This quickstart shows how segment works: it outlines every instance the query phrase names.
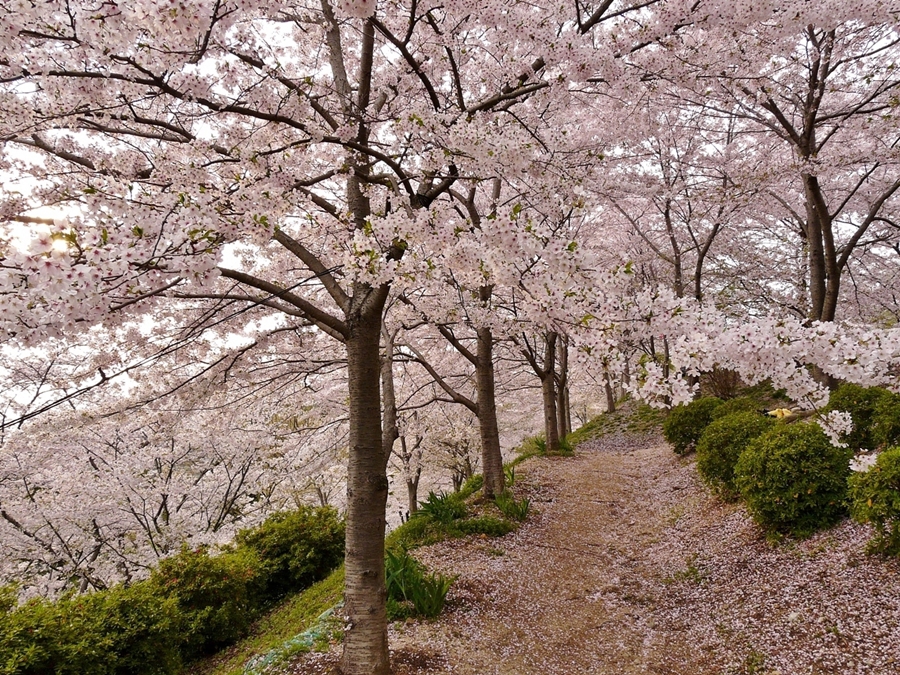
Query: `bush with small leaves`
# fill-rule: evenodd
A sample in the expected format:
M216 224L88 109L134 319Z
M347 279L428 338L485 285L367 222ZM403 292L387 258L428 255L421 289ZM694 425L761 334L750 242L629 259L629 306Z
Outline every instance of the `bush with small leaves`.
M162 560L151 576L151 582L158 586L164 596L174 598L183 616L183 655L188 659L204 655L233 642L244 635L261 608L260 600L264 580L260 571L261 564L255 553L247 548L211 556L206 549L191 550L185 547L180 553Z
M876 404L872 422L871 434L874 447L889 447L900 445L900 395L885 390L883 395Z
M842 383L831 393L826 411L844 411L850 413L853 424L853 430L841 439L854 449L874 449L878 444L874 438L873 431L873 425L879 404L889 393L885 389L874 387L867 388L848 383Z
M750 412L759 413L764 407L757 399L747 396L743 396L727 400L713 410L711 417L715 420L737 413L743 413Z
M879 454L873 466L866 472L854 472L849 478L849 490L851 514L856 521L873 524L876 532L875 537L869 542L869 551L892 555L900 555L900 447L893 447Z
M706 427L711 423L714 410L723 404L720 399L713 397L703 397L687 404L677 406L671 410L663 423L663 433L666 440L671 443L676 454L685 455L693 449Z
M90 594L65 596L53 602L41 599L36 599L0 615L0 672L7 675L173 675L181 670L180 650L182 622L176 602L160 595L151 583L139 582L128 587L122 586Z
M697 469L704 481L726 499L733 499L739 495L734 482L734 469L742 452L750 442L770 429L776 422L756 412L736 412L715 420L707 427L697 444ZM719 407L725 407L728 402Z
M245 547L253 551L260 561L263 584L262 589L264 603L276 600L291 592L301 590L324 578L343 561L344 553L345 526L337 511L331 507L302 507L295 510L275 513L258 526L238 533L236 540L239 549Z
M778 424L752 441L739 456L734 473L734 482L755 521L768 530L803 537L832 524L846 514L847 481L852 451L846 448L838 448L832 445L820 427L814 423Z

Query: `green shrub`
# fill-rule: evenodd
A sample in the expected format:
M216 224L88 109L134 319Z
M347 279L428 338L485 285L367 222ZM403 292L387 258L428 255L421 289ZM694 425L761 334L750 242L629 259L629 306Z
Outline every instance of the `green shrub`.
M890 394L886 390L874 387L868 388L848 383L842 383L831 393L826 411L845 411L850 413L853 423L853 430L842 439L852 448L857 449L861 448L874 449L879 443L874 439L873 428L879 403Z
M891 447L900 444L900 396L885 390L883 395L876 404L872 424L871 434L874 447Z
M515 525L507 520L488 515L475 518L460 520L454 524L460 533L465 535L478 534L483 534L490 537L496 537L503 536L516 529Z
M808 422L788 425L779 424L751 442L741 454L734 471L734 482L756 522L768 529L801 537L832 524L846 513L847 481L852 450L833 447L819 426Z
M461 500L469 497L479 490L482 490L484 479L482 474L477 474L466 480L457 494L457 498Z
M711 419L716 420L737 413L745 413L749 412L758 413L763 407L761 403L756 399L748 396L743 396L724 401L712 411Z
M387 551L385 563L389 616L393 619L413 615L435 617L442 611L447 593L457 577L449 577L435 573L428 574L424 565L411 556L405 549L399 552Z
M508 518L519 521L524 521L527 517L530 506L530 500L526 498L519 502L517 502L509 490L495 496L494 503L503 514Z
M33 600L0 617L0 671L6 675L168 675L180 672L181 662L179 650L181 623L176 602L161 596L151 583L139 582L129 587L119 586L111 590L84 595L65 596L55 601Z
M343 561L344 553L345 525L334 508L328 507L316 508L302 507L297 510L275 513L257 527L239 532L235 539L239 548L246 547L253 551L259 559L263 585L262 589L264 602L268 602L280 598L289 593L301 590L324 578Z
M466 508L459 494L450 494L430 492L427 500L420 503L419 509L415 515L417 517L427 518L437 523L445 525L450 525L454 520L466 517Z
M182 615L183 653L186 658L193 658L209 653L233 642L245 634L251 622L259 613L261 592L264 582L260 572L261 564L255 553L249 547L211 557L206 549L190 550L185 547L179 554L162 560L151 576L151 581L159 587L164 595L174 598Z
M680 405L673 408L663 423L663 433L666 440L671 443L676 454L683 455L693 449L706 427L711 423L713 411L723 403L720 399L713 397L704 397L684 405Z
M726 498L733 498L738 493L734 481L734 469L740 455L750 442L771 428L775 423L773 419L765 417L757 412L736 412L715 420L707 427L697 444L697 469L704 481ZM719 409L728 405L730 401L723 404Z
M872 523L877 533L868 546L871 551L892 555L900 555L900 447L894 447L881 453L872 467L866 472L854 472L849 479L849 489L851 514L855 520L864 523Z

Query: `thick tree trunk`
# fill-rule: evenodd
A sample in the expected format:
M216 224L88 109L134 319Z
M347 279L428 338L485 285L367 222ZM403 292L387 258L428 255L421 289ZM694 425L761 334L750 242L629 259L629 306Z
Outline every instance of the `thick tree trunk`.
M477 341L476 387L477 391L477 412L482 448L482 470L484 478L483 495L490 500L503 492L505 488L496 409L493 352L493 337L490 328L484 327L476 329Z
M804 173L803 178L807 216L805 231L808 249L810 305L809 317L810 321L823 320L827 285L827 268L823 238L823 229L828 226L828 215L825 209L817 177Z
M386 598L384 559L385 513L388 490L384 444L382 436L380 393L380 340L382 303L362 301L363 307L348 320L349 334L346 342L348 365L350 426L347 495L345 578L344 602L349 621L345 634L341 669L344 675L390 675L387 635ZM357 287L354 300L379 292Z

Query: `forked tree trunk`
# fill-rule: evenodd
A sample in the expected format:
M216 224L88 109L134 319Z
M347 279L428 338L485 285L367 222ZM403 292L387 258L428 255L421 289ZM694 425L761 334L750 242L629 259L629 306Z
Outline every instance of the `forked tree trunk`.
M344 604L349 623L345 634L341 670L344 675L390 675L387 633L385 576L384 561L385 513L388 491L386 468L387 459L383 447L380 395L380 334L383 303L362 301L363 307L348 320L349 335L346 341L348 364L350 429L347 489L347 515ZM364 289L355 289L354 300L367 296Z
M485 498L492 499L503 492L505 488L496 408L493 354L493 337L490 328L484 327L476 329L477 341L476 385L477 393L477 413L482 449L482 470L484 478L483 494Z

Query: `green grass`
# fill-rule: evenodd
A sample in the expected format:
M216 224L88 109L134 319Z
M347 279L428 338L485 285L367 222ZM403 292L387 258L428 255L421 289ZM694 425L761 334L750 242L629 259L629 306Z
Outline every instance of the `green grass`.
M344 569L342 565L328 577L307 589L284 600L253 625L250 634L233 646L206 659L196 662L185 670L191 675L240 675L247 661L254 657L280 647L285 642L310 627L323 612L338 603L342 598L344 578Z
M668 410L664 409L653 408L645 404L627 400L619 403L617 410L612 413L603 413L593 418L581 427L569 434L566 439L573 448L581 443L610 434L619 432L634 433L652 433L660 430L662 423L668 414Z

